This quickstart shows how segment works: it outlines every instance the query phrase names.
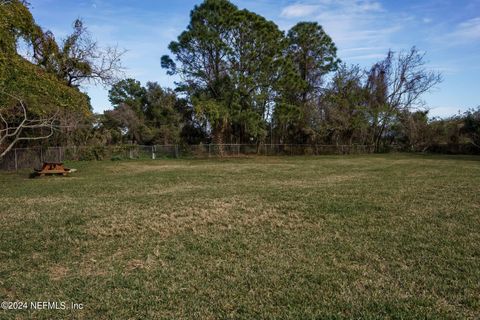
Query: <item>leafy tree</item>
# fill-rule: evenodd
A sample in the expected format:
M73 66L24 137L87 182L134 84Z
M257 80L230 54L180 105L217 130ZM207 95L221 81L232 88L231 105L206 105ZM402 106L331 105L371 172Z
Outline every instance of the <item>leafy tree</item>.
M6 130L11 133L9 128L18 127L26 119L30 121L40 121L50 119L61 111L68 110L86 115L90 113L88 97L75 88L70 88L60 81L53 75L36 66L18 54L17 49L17 43L20 38L31 44L43 33L41 29L35 22L24 1L12 0L0 2L0 112L5 120L0 125L0 130ZM21 130L21 141L25 141L44 136L44 132ZM6 150L10 144L4 139L0 149ZM15 141L20 136L10 137Z
M293 124L286 123L282 125L290 127L290 136L288 140L298 143L312 142L317 134L321 117L320 97L325 84L325 75L337 69L340 60L336 56L337 50L333 41L324 31L321 26L313 22L300 22L288 32L286 41L287 47L285 52L284 73L289 79L281 81L282 85L279 91L281 104L279 106L282 112L278 112L276 116L288 116ZM297 75L292 77L292 68Z
M178 109L177 98L174 91L163 89L158 83L150 82L147 85L146 100L147 98L146 117L146 125L152 131L151 143L168 144L178 143L180 138L180 133L182 129L182 117L181 110Z
M434 144L457 144L461 142L461 134L460 129L462 120L458 117L454 116L446 119L437 119L431 122L430 126L433 127L434 133Z
M110 85L114 83L122 72L121 58L125 51L120 50L116 47L100 48L86 28L82 20L78 19L73 22L73 32L58 44L53 34L49 31L40 34L34 39L33 46L33 62L43 68L48 72L56 75L58 79L64 81L68 86L77 87L85 83Z
M21 98L30 113L44 114L50 110L68 106L72 108L77 107L81 110L88 112L88 102L85 95L74 89L67 88L52 75L42 71L17 53L17 43L20 38L31 44L43 33L41 29L35 22L29 10L23 1L13 0L3 1L0 7L0 90L8 94L0 96L0 105L5 106L17 105L17 101L11 97Z
M228 43L231 50L228 56L228 67L227 72L231 80L235 94L233 96L233 120L240 130L239 138L245 142L248 138L253 137L259 141L263 140L266 135L266 122L272 116L275 94L275 84L278 80L282 59L282 52L284 48L283 35L275 24L254 13L244 10L236 12L232 21L231 30L231 36Z
M105 113L104 127L109 128L122 135L129 141L145 144L171 144L180 142L180 134L184 125L184 120L187 116L183 113L189 112L182 101L178 99L176 93L169 89L165 89L155 82L148 82L145 88L140 82L134 79L126 79L120 81L113 85L109 92L109 99L114 107L114 111L109 111Z
M282 34L274 23L246 10L239 10L227 0L206 0L192 11L190 24L176 42L172 42L169 47L177 63L167 56L162 57L162 64L169 74L179 74L183 81L180 87L184 90L199 117L204 117L210 125L214 141L219 144L223 143L226 136L232 133L232 129L240 128L240 139L250 136L260 139L265 136L265 121L271 113L274 94L272 85L277 76L277 61L281 55Z
M134 144L142 140L142 130L144 126L143 122L138 116L131 106L127 104L122 104L113 110L109 110L104 112L104 116L103 125L107 129L116 131L118 135L126 138L126 142Z
M428 117L428 111L417 111L411 112L407 110L402 112L398 116L397 123L392 126L394 131L394 139L405 151L424 151L428 149L433 142L432 139L432 133L433 131L430 125Z
M302 123L305 118L304 113L304 109L299 101L301 101L301 96L306 86L306 82L301 79L299 74L293 65L293 62L289 59L283 59L279 72L279 79L275 85L275 90L277 94L275 98L275 107L272 119L272 126L275 128L274 132L280 143L295 143L303 138L304 134L302 131Z
M462 134L466 135L469 139L472 144L478 148L480 148L480 107L477 107L477 109L472 109L467 111L464 116L464 123L462 129Z
M348 67L343 63L333 77L329 87L322 99L325 109L325 130L330 142L337 144L351 144L355 141L363 144L366 139L366 132L368 128L368 121L366 111L367 92L364 87L364 71L357 66Z
M207 131L207 126L206 121L204 121L196 115L194 108L191 104L188 99L184 98L179 98L177 95L176 105L176 109L181 115L180 125L181 127L180 138L182 143L189 144L198 144L207 141L208 136Z
M168 69L169 74L179 74L183 80L182 87L194 106L197 113L206 117L210 124L215 141L220 144L224 142L224 135L231 118L232 95L233 91L227 73L227 64L226 57L230 51L227 41L231 30L230 25L237 8L227 0L207 0L193 9L190 16L191 20L187 30L181 33L176 42L172 42L169 47L179 65L178 65L168 56L162 56L162 66Z
M114 140L124 143L144 143L153 139L153 134L149 128L145 125L145 115L147 108L147 89L142 86L140 82L132 78L128 78L114 83L109 91L109 99L115 110L109 110L104 112L104 118L102 122L102 127L113 133Z
M337 49L332 39L328 36L320 25L315 22L300 22L290 29L287 36L288 40L288 56L293 62L302 80L307 84L301 94L302 102L305 103L317 99L324 84L324 76L330 72L336 70L340 61L337 57Z
M130 79L125 79L113 84L109 92L109 99L114 108L118 108L125 104L131 107L132 110L136 113L139 118L143 118L146 110L147 96L146 97L147 92L146 88L143 87L140 82L134 79L128 78Z

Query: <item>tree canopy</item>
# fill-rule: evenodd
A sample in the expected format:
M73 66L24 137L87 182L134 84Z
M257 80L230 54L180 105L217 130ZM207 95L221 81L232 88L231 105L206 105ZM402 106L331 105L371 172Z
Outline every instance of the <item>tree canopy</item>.
M89 101L87 96L74 88L70 88L60 81L52 74L22 57L17 51L17 43L21 38L27 43L35 47L38 39L43 36L43 31L35 22L25 3L17 0L3 1L0 8L0 108L7 109L18 102L10 96L15 96L24 102L29 112L35 114L45 114L61 108L65 108L80 111L86 114L89 113Z
M245 142L253 138L262 142L267 134L268 124L274 115L274 106L283 83L284 94L289 94L285 88L292 79L296 79L298 84L289 84L305 91L304 96L318 87L321 76L334 69L337 62L335 45L319 25L307 23L296 25L287 39L275 24L258 15L247 10L241 10L226 0L207 0L192 10L190 25L169 47L175 59L166 56L162 57L162 64L169 74L179 74L183 81L180 86L188 95L198 114L205 116L212 129L213 138L219 143L225 140L227 135L238 141ZM305 38L312 30L314 41ZM309 54L305 59L301 59L301 50ZM299 77L289 77L296 72ZM307 41L312 47L307 49ZM294 104L298 101L289 101Z
M144 84L132 78L122 79L121 51L114 47L101 48L96 42L81 19L74 20L72 32L63 39L56 39L52 32L43 30L35 22L25 1L3 0L0 4L0 114L8 114L9 119L18 124L22 117L18 114L19 100L31 116L45 117L61 109L60 123L68 128L52 138L53 143L131 143L154 144L189 143L257 143L328 144L360 144L374 146L376 151L386 150L394 145L410 150L423 150L436 143L469 143L478 147L478 110L471 110L460 117L448 119L431 119L422 99L423 95L442 81L440 74L427 68L425 54L414 47L409 50L396 52L388 51L385 57L366 70L339 60L335 42L318 22L301 21L284 32L276 24L253 12L239 8L228 0L205 0L192 9L188 25L168 47L172 55L161 56L161 65L169 75L176 75L179 80L174 89L165 88L153 81ZM113 110L106 110L103 115L92 116L88 96L81 91L83 85L88 83L109 86L109 99ZM26 44L32 51L31 57L23 57L17 50L19 44Z

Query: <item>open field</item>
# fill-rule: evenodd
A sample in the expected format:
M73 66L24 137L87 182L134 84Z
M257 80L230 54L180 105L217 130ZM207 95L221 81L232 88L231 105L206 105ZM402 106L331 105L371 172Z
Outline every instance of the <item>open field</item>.
M79 171L66 178L27 179L28 172L0 173L0 298L7 301L65 301L85 304L83 310L0 311L0 319L146 319L169 318L336 318L389 318L402 319L425 318L480 318L480 157L398 155L299 157L267 157L218 160L176 160L69 163Z

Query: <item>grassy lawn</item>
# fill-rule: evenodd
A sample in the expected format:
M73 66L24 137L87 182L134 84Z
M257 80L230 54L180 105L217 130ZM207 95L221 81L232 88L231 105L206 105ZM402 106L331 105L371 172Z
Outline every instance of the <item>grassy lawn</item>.
M9 301L60 301L82 303L84 310L0 311L0 319L78 319L240 318L244 319L275 318L305 319L324 318L412 319L417 318L480 318L480 157L398 155L295 157L268 157L216 160L173 160L69 163L79 171L69 177L28 179L28 172L0 173L0 298Z

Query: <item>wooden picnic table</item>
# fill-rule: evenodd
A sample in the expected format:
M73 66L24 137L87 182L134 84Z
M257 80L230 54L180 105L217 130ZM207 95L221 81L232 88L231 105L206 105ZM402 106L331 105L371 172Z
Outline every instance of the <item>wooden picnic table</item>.
M63 163L57 162L44 162L41 169L34 169L37 175L39 176L43 176L52 174L57 175L61 175L65 176L72 170L68 168L65 168Z

